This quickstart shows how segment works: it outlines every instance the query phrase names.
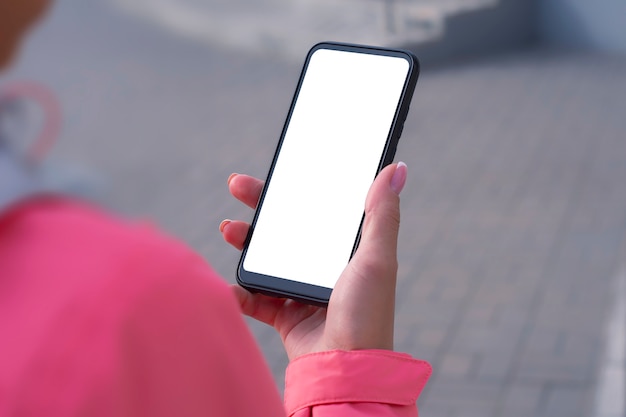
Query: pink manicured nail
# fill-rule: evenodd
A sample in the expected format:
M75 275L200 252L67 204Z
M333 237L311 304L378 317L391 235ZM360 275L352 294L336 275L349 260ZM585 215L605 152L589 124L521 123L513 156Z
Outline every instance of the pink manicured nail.
M238 175L237 173L233 173L228 177L227 181L227 185L229 185L232 179Z
M406 182L408 170L407 165L403 162L398 162L396 168L395 172L391 180L390 185L392 189L395 193L399 195L404 187Z
M220 232L223 233L226 226L231 223L231 220L227 219L225 219L220 223L219 228Z

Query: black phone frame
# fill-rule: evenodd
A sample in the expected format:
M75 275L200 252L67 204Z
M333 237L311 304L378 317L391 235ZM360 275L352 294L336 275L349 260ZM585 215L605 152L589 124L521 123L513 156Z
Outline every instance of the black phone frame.
M247 235L237 269L236 279L239 285L253 292L281 298L290 298L303 303L327 307L332 292L331 288L323 287L248 271L243 268L243 264L256 222L265 197L266 192L291 119L310 60L314 52L320 49L327 49L405 58L409 63L410 67L386 142L376 173L378 174L383 168L392 162L396 152L398 142L402 132L420 70L419 60L412 52L400 49L334 42L320 42L312 47L306 57L298 82L267 177L256 211ZM363 215L351 256L353 256L359 244L364 217Z

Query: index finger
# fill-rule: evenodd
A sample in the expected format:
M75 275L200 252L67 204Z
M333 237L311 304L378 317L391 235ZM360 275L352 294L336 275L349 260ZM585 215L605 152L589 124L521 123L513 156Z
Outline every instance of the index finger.
M255 210L264 185L264 181L258 179L244 174L233 173L228 179L228 185L230 193L237 199Z

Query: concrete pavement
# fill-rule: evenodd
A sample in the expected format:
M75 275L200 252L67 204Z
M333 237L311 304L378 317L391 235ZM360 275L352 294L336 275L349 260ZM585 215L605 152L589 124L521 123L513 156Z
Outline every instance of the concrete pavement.
M616 298L614 280L626 261L626 139L626 60L618 57L535 49L422 74L396 157L408 163L410 178L402 197L403 220L400 247L397 349L431 361L436 371L419 405L423 416L592 416L606 344L606 326ZM66 108L65 137L53 156L57 160L81 161L109 179L110 201L123 212L148 216L201 252L225 278L233 281L238 254L222 242L216 227L223 218L251 218L251 213L228 198L225 180L232 171L265 176L298 75L300 64L251 55L235 50L192 42L123 15L96 0L61 1L48 25L36 34L13 77L38 79L54 87ZM270 328L251 324L280 385L286 360L278 339Z

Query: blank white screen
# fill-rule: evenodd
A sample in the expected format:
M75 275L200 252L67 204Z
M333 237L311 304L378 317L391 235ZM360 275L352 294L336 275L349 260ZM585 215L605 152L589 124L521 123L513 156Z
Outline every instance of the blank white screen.
M410 67L408 61L402 58L323 49L318 49L312 56L296 102L243 265L246 271L332 288L349 261L362 218L367 192L375 176Z

